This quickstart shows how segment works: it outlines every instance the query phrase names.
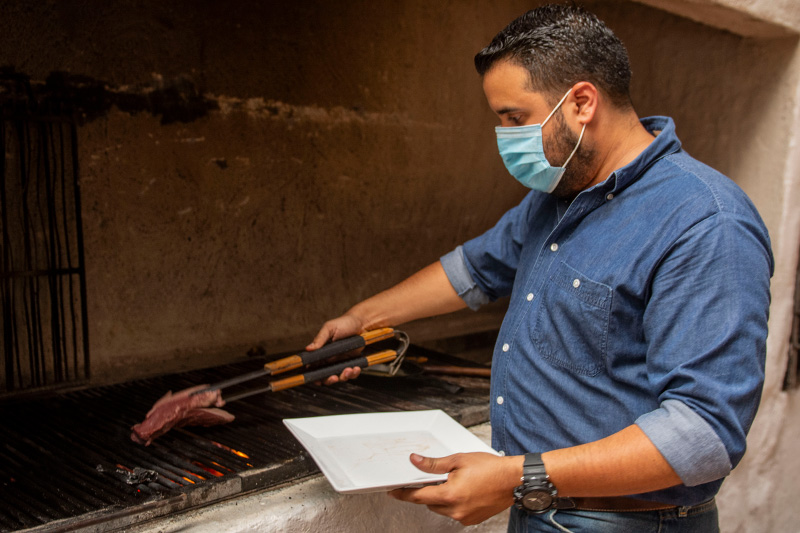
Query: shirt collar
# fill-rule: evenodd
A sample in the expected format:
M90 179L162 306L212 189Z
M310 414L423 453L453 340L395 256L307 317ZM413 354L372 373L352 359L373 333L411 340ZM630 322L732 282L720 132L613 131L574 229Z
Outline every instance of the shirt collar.
M680 150L682 145L675 132L675 125L671 117L661 116L654 116L640 119L641 124L651 133L655 135L655 139L633 161L612 173L608 182L612 184L612 179L616 177L616 183L613 190L617 191L623 189L638 179L648 167L660 159Z

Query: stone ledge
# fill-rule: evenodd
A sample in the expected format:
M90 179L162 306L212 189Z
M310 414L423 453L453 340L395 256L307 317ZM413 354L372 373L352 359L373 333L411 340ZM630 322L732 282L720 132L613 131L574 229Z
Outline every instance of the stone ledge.
M800 11L793 0L632 0L637 2L717 28L747 37L768 38L780 38L800 34Z

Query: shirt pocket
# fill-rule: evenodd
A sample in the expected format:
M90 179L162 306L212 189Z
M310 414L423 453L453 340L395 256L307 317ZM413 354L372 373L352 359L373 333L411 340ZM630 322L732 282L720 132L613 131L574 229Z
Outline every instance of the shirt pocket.
M582 375L593 376L599 374L603 369L606 355L611 303L613 290L609 286L592 280L562 261L545 284L532 332L533 342L543 358L552 364Z

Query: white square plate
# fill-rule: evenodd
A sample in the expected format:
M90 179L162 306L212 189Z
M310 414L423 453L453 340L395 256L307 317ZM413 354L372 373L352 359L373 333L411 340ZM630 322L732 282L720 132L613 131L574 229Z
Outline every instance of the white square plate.
M498 453L441 410L430 410L326 416L282 420L285 425L307 450L335 490L341 493L361 493L387 491L397 488L442 482L447 479L447 474L431 474L420 471L408 460L411 452L430 457L441 457L456 453L477 452Z

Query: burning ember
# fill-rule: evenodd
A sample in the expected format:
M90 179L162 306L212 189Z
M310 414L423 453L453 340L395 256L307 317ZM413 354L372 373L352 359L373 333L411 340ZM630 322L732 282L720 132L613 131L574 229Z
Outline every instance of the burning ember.
M224 474L205 465L197 461L193 461L192 463L209 473L216 477L222 477L225 475Z
M240 451L231 448L223 444L219 443L215 441L211 441L214 445L231 453L240 457L247 459L249 459L248 455Z

